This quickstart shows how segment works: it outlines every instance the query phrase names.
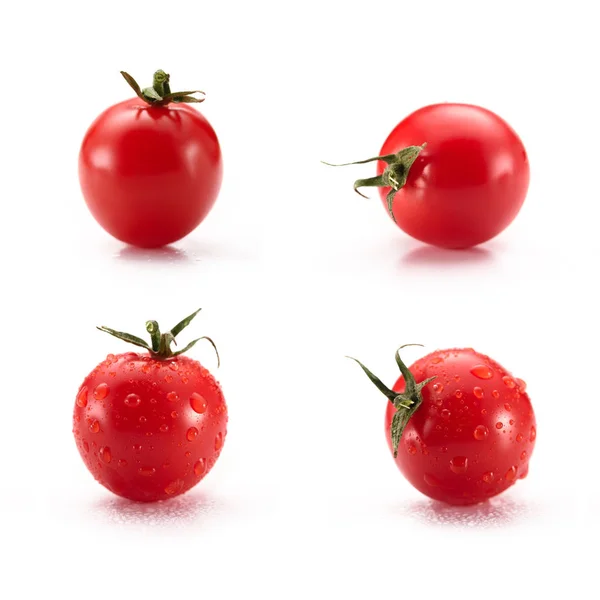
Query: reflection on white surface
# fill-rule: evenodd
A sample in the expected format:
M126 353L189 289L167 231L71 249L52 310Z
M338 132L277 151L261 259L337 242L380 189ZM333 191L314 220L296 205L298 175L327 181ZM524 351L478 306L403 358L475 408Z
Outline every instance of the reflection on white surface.
M483 503L471 506L451 506L440 502L428 500L420 500L409 505L406 512L409 517L429 525L458 527L463 528L479 528L502 527L534 516L537 512L535 505L516 500L505 496L501 496L489 500Z
M102 521L115 525L120 525L149 528L171 528L188 527L192 524L197 524L205 519L209 520L224 511L225 507L222 501L209 497L205 494L186 494L175 498L154 503L140 503L116 497L109 497L102 500L92 507L91 511L94 517Z
M445 249L427 245L422 245L411 250L402 256L401 261L402 266L424 266L429 268L442 266L478 264L492 264L494 261L494 253L488 249L482 246L466 249L455 250Z
M184 250L169 246L153 249L147 249L130 246L125 246L114 255L115 259L136 262L176 263L183 263L191 260L187 252Z

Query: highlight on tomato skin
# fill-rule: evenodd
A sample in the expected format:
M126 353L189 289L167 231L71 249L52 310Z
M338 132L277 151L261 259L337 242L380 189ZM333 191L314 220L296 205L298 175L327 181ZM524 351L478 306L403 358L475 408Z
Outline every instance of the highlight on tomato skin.
M529 161L522 141L510 125L494 112L479 106L456 103L442 103L422 107L401 120L389 134L376 157L339 166L376 162L378 167L374 176L356 180L354 190L363 195L366 187L377 187L385 210L396 225L411 237L431 245L451 249L464 249L489 241L507 228L517 216L526 198L530 179Z
M141 347L147 351L110 354L86 376L76 395L73 417L73 435L82 460L97 481L115 494L134 501L151 502L168 499L184 493L199 483L211 470L220 456L227 434L228 410L220 385L209 371L197 361L182 355L201 339L206 339L212 344L211 338L197 338L181 351L171 351L172 340L196 315L197 311L168 332L162 333L154 320L147 323L147 330L151 332L152 344L147 344L140 338L104 327L100 329L120 339Z
M121 73L137 95L109 107L96 118L84 135L79 154L79 177L81 189L88 209L101 227L118 240L135 246L147 248L160 247L178 241L193 231L208 216L218 197L223 175L222 155L218 137L208 120L190 104L204 101L203 91L170 92L170 75L159 69L154 75L153 87L142 89L128 73Z
M392 388L388 388L366 367L356 360L371 380L388 399L385 417L385 430L388 446L401 473L419 491L430 498L454 505L467 505L480 503L503 492L527 476L537 434L535 415L523 380L515 377L493 359L470 348L437 350L418 360L407 368L397 351L396 360L402 374Z

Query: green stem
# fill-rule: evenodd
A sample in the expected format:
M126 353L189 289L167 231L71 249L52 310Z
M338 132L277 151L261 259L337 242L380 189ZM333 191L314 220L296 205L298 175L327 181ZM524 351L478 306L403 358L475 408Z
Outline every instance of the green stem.
M121 71L121 74L140 99L153 106L166 106L170 103L199 103L204 101L204 91L196 90L177 92L172 92L170 86L170 75L162 70L158 69L153 76L153 87L141 88L135 79L125 71ZM200 98L196 97L195 94L202 94Z
M409 369L402 360L399 353L405 347L414 345L419 346L421 344L408 344L400 347L395 354L396 362L400 370L405 383L405 391L401 393L396 392L388 387L364 365L355 358L347 357L357 362L374 385L385 395L396 410L392 419L390 435L392 443L393 455L397 456L399 444L402 436L403 431L410 419L420 406L423 400L422 395L422 389L428 384L435 379L435 376L418 383Z
M354 189L360 196L367 197L359 191L359 188L368 186L375 187L389 187L391 188L387 195L387 205L388 211L395 223L396 221L393 211L393 203L396 193L406 184L410 170L415 161L421 152L425 148L426 142L419 146L410 146L405 148L394 154L385 155L374 157L364 160L349 163L337 164L328 163L323 161L327 166L345 166L357 164L363 164L375 161L383 161L388 165L382 174L378 176L369 178L356 180L354 184Z
M157 321L151 320L146 322L146 330L150 335L151 345L139 337L103 326L97 328L119 339L143 348L147 350L155 359L164 360L178 356L184 353L194 346L199 341L205 339L213 346L218 360L218 365L220 365L220 359L218 351L212 339L206 336L195 339L181 350L174 352L171 347L174 343L176 346L176 337L181 331L187 327L200 310L199 309L181 321L169 331L161 333L160 328Z

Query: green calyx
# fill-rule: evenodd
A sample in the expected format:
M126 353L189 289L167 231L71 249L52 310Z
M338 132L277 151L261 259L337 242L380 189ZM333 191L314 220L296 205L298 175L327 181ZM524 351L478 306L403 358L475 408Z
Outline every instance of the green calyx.
M172 344L176 344L176 337L182 330L188 326L201 309L199 309L181 321L168 332L161 333L158 323L155 321L146 321L146 329L152 339L150 345L143 339L127 333L117 331L104 326L96 328L111 335L119 339L145 349L151 354L153 358L160 360L164 360L178 356L186 352L194 346L199 340L207 340L213 347L217 356L218 366L220 366L220 359L217 348L212 339L206 336L195 339L182 349L174 352L171 348Z
M175 103L199 103L204 101L204 92L198 90L178 92L171 92L170 85L170 75L161 70L157 70L154 74L152 87L141 88L133 77L124 71L120 71L121 74L140 99L153 106L165 106L172 102ZM202 94L201 98L196 97L195 94Z
M389 388L365 366L361 362L354 358L348 357L358 363L370 380L389 400L396 410L393 416L391 426L391 439L394 458L396 458L403 431L410 419L420 406L422 402L422 389L428 384L435 379L435 375L419 383L416 382L414 376L400 358L399 351L408 346L420 346L420 344L408 344L402 346L396 351L395 358L405 382L405 391L401 393L395 392Z
M354 189L359 195L368 198L358 190L362 187L387 187L391 188L386 197L387 209L394 222L396 221L393 211L393 203L396 193L406 184L410 169L422 150L426 147L426 142L419 146L410 146L405 148L394 154L384 155L371 158L359 161L341 164L334 164L321 161L328 166L346 166L358 164L363 164L375 161L383 161L388 165L381 175L369 178L356 180L354 184Z

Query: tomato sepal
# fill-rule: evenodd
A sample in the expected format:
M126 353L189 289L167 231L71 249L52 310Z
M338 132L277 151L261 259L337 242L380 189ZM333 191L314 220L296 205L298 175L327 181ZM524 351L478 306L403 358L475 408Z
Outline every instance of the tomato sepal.
M395 355L395 359L405 382L405 391L401 393L396 392L389 388L363 364L355 358L347 356L359 365L374 385L385 395L396 410L393 416L390 429L390 434L392 445L393 457L397 457L400 441L404 430L410 419L419 408L423 400L422 389L437 377L435 376L428 378L421 382L417 383L413 375L400 357L400 350L408 346L421 346L421 344L407 344L398 348Z
M157 321L151 320L146 322L146 330L150 335L151 341L151 345L141 338L128 333L122 332L103 326L99 326L96 328L121 340L146 349L154 359L165 360L179 356L183 354L193 347L198 341L207 340L212 346L215 351L217 358L217 365L220 366L220 358L217 347L212 339L207 336L200 337L190 342L182 349L174 352L170 346L177 345L176 336L184 329L188 326L201 309L199 309L178 323L170 330L166 332L161 332Z
M364 187L389 187L391 188L386 197L387 206L387 210L394 222L396 221L393 211L393 204L396 193L405 186L412 166L422 150L426 147L426 142L419 146L409 146L396 153L369 158L364 160L340 164L334 164L322 161L325 165L339 167L359 164L363 164L376 161L383 161L388 165L381 175L362 179L357 179L354 183L354 191L364 198L369 198L360 192L359 188Z
M205 92L198 90L176 92L171 92L170 85L170 75L159 69L154 74L152 87L141 88L137 82L131 75L124 71L120 71L121 74L140 99L152 106L165 106L172 102L175 103L200 103L204 101ZM195 94L202 94L203 97L199 98L195 97Z

